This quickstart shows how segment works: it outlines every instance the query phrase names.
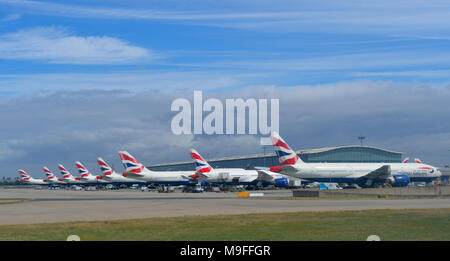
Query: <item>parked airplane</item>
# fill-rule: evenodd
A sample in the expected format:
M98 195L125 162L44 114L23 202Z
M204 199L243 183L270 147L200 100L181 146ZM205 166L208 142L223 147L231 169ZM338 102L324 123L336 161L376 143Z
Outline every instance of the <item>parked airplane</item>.
M47 167L43 167L46 177L47 175L47 180L49 183L56 184L65 184L65 182L61 179L56 177Z
M248 170L240 168L219 168L213 169L208 163L195 149L191 149L190 154L196 168L196 174L203 180L209 183L235 184L250 185L254 185L261 184L265 182L273 184L280 187L284 187L289 185L289 181L287 177L283 175L266 170Z
M96 176L92 175L90 171L85 168L81 162L77 161L76 164L76 165L80 174L80 180L84 181L88 183L108 183L108 182L101 179L104 177L100 176Z
M169 185L192 185L193 183L197 183L196 176L194 171L152 171L148 169L141 163L132 156L128 152L124 151L119 151L119 155L123 164L125 168L125 172L122 174L126 177L137 180L144 181L151 183Z
M116 182L121 183L136 183L136 180L129 178L126 177L114 171L102 158L98 157L97 160L98 163L101 171L105 180L108 181L116 183Z
M369 187L382 184L388 182L395 186L405 186L409 184L412 176L417 177L417 176L426 177L430 179L436 178L440 176L439 171L434 167L420 163L411 163L407 164L403 163L305 163L299 157L278 134L277 132L272 132L271 137L274 148L281 165L269 168L272 171L312 181L322 182L355 183L363 187Z
M62 180L67 183L72 184L81 184L86 183L79 178L80 177L75 177L61 164L59 164L58 167L62 176Z
M20 182L27 183L25 184L42 185L47 185L49 184L47 180L43 179L35 179L28 174L28 173L21 169L19 169L18 172L19 173L21 178L20 177Z

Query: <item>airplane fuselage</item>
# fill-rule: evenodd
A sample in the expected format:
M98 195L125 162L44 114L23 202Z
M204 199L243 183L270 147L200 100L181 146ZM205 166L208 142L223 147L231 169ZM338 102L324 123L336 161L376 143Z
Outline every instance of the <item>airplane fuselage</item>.
M74 177L66 178L63 177L62 179L65 183L70 184L85 184L86 182L84 181L75 179Z
M255 170L248 170L236 168L217 168L207 175L210 177L204 181L211 183L216 183L235 184L239 183L244 185L249 184L256 184L258 181L258 172Z
M126 172L126 177L131 179L153 183L157 184L178 185L187 185L191 184L191 183L188 177L190 177L196 173L193 171L150 171L146 169L139 174L137 174L130 172Z
M116 183L114 182L121 183L132 183L136 181L136 180L129 178L123 176L115 172L111 173L113 174L107 175L103 175L103 180L106 181Z
M357 179L371 172L384 166L389 165L391 170L391 175L397 175L401 174L408 175L411 181L432 181L441 175L435 167L426 164L414 163L307 163L305 164L301 164L286 166L282 166L280 173L299 178L320 182L353 182Z
M49 183L42 180L44 179L35 179L31 177L29 177L27 178L26 178L19 180L23 183L33 185L48 185Z

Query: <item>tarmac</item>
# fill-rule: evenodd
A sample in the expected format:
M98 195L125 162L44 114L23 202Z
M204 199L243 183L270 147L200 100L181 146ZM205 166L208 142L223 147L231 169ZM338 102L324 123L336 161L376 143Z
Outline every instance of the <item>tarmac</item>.
M163 217L202 215L266 213L354 210L385 209L438 208L450 208L450 198L410 199L292 199L292 191L288 190L264 191L257 191L265 193L263 198L238 198L236 192L217 193L209 192L195 194L176 192L169 193L145 192L134 190L102 191L93 191L14 189L0 189L0 225L84 221L90 221ZM19 200L15 203L1 204L1 201Z

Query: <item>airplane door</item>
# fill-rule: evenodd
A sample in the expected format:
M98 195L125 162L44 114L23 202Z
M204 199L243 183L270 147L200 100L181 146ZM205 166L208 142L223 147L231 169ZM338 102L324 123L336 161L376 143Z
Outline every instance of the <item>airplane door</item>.
M226 172L221 172L218 174L218 178L221 180L226 181L230 179L230 173Z

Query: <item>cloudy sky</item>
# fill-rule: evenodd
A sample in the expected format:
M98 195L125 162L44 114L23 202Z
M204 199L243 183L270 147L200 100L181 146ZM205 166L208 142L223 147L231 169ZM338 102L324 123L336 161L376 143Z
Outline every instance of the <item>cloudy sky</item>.
M296 150L358 143L357 136L366 135L365 144L403 152L405 156L418 157L427 163L442 166L450 163L450 6L448 1L292 1L287 0L211 1L136 0L124 1L103 0L55 1L0 0L0 176L15 177L17 168L24 168L36 177L43 177L42 166L46 165L55 172L59 162L76 174L74 163L77 159L98 174L95 158L100 156L122 171L116 150L126 149L146 164L189 160L188 149L194 147L205 156L214 157L262 153L258 136L246 135L216 136L171 134L170 123L175 114L169 109L173 100L182 97L193 99L193 89L203 90L205 98L280 98L280 133Z

